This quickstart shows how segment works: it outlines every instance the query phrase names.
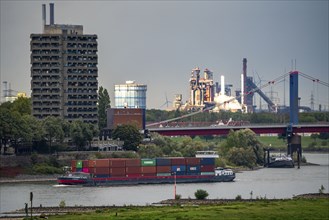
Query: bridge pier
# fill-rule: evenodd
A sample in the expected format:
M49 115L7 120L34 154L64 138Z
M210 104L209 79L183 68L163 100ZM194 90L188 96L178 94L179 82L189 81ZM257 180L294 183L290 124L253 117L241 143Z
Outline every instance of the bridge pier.
M298 168L300 168L300 162L302 155L301 140L301 136L297 134L294 133L292 124L293 125L297 125L298 123L299 106L298 101L299 100L298 93L298 76L299 72L297 71L291 71L290 74L290 123L287 127L286 133L287 135L287 154L291 156L293 159L293 155L295 151L297 154L297 158Z
M301 136L300 135L291 133L291 135L287 135L287 155L290 155L292 159L295 151L297 154L297 158L298 168L300 168L300 164L302 156L301 138Z

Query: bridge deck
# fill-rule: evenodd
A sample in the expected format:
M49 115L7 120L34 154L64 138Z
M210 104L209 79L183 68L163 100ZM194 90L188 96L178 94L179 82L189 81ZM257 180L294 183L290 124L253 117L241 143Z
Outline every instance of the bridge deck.
M287 124L273 124L271 125L255 125L233 126L228 126L206 127L172 127L152 128L148 128L149 132L156 132L162 135L169 136L181 136L185 135L190 136L194 136L198 135L202 136L211 135L227 135L231 130L235 131L237 130L249 128L257 134L282 134L286 132ZM329 123L325 124L307 124L293 125L293 133L329 133Z

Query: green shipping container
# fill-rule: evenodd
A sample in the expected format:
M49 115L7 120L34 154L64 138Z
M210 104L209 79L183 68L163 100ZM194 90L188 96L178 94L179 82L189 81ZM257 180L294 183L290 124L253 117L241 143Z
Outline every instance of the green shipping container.
M141 166L156 166L156 159L141 159Z
M171 173L157 173L157 176L171 176Z
M214 177L215 173L216 172L201 172L201 175L213 175Z
M83 161L79 160L76 162L76 168L83 168Z

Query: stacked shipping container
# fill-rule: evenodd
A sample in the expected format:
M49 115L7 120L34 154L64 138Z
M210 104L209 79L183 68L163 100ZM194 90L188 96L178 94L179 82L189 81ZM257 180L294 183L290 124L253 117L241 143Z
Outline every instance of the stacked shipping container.
M83 161L79 160L73 160L71 164L72 172L81 172L90 173L97 177L103 178L110 177L129 177L152 176L193 175L214 175L215 163L215 158L191 158L193 157L185 158L166 158L146 159L112 158L108 159L86 160Z

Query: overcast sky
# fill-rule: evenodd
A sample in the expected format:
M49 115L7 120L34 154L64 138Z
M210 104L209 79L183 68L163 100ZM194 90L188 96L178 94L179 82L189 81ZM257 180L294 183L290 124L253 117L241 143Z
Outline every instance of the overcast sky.
M254 76L259 81L258 74L262 80L272 80L291 70L291 60L297 60L297 70L328 83L328 66L328 38L328 1L182 1L7 1L1 0L1 81L9 81L12 89L25 92L30 96L30 33L42 33L41 4L47 4L47 23L49 23L49 2L55 2L55 23L83 25L85 34L98 34L99 85L104 87L110 92L112 105L114 105L114 84L120 84L128 80L134 80L139 83L147 85L147 109L158 108L166 102L166 96L171 102L175 94L183 94L183 101L188 99L189 78L192 69L198 66L202 71L207 68L214 72L215 81L220 82L220 75L225 75L226 82L234 85L233 89L240 89L240 75L242 71L242 58L248 58L248 76ZM311 91L314 91L316 106L320 103L329 110L328 98L329 92L328 87L314 85L310 80L299 78L301 104L310 106ZM280 83L271 89L278 94L282 105L284 101L284 83ZM289 101L287 80L286 87L286 105ZM271 88L267 87L264 92L269 92ZM3 87L1 82L1 96ZM258 99L256 105L260 105Z

